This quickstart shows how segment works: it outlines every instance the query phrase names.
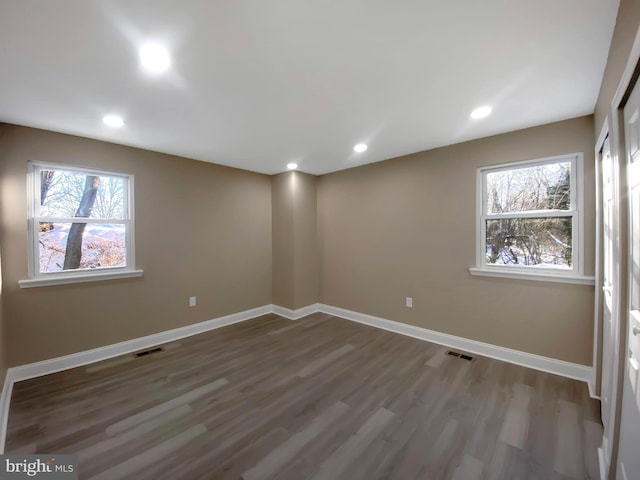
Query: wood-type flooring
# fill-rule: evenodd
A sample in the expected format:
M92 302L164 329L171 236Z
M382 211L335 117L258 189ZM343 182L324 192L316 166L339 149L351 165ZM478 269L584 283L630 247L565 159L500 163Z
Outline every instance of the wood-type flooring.
M590 398L584 383L478 356L469 361L446 354L447 348L317 312L296 322L268 315L163 345L163 351L138 358L128 355L15 384L11 401L6 447L6 453L78 454L80 479L175 479L314 480L431 479L437 480L524 479L557 480L598 478L597 449L602 435L598 402Z

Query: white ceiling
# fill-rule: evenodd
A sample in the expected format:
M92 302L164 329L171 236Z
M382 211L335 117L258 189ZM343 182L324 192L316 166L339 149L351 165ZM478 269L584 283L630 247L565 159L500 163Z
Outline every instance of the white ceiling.
M285 171L287 162L296 161L303 172L321 174L449 144L593 113L615 22L618 0L347 0L325 1L275 0L126 0L122 1L52 0L0 0L0 121L70 133L270 174ZM150 76L139 66L137 49L147 40L165 44L172 56L172 69L162 76ZM127 125L116 131L101 124L103 115L121 113ZM493 114L482 120L470 120L471 109L486 104L493 105ZM363 142L370 146L364 154L353 153L353 145Z

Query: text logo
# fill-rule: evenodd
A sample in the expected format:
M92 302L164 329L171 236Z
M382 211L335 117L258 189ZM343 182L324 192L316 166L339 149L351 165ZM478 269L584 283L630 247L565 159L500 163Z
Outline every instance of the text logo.
M23 455L11 454L11 455L0 455L0 480L38 479L61 480L78 480L77 455Z

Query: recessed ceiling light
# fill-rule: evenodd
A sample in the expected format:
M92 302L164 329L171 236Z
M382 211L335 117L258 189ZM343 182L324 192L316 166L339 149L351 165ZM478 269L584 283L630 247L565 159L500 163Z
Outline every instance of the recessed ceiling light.
M366 144L358 144L354 146L354 151L360 153L361 153L367 150L367 148L368 148Z
M124 125L124 121L123 120L120 116L112 114L108 114L110 115L105 115L103 118L103 123L109 127L118 128L122 127Z
M152 43L146 43L139 50L140 61L144 68L154 73L160 73L168 69L172 63L168 52L165 48L158 44Z
M295 163L292 162L287 164L287 169L292 170L296 170L298 167L299 166Z
M486 117L492 112L492 108L489 106L481 106L472 111L470 115L472 119L480 119Z

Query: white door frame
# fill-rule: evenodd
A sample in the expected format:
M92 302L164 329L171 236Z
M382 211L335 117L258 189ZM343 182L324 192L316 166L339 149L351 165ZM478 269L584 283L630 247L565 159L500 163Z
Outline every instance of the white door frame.
M613 217L610 221L618 232L626 226L626 213L622 192L625 185L622 179L621 161L625 162L625 157L620 155L621 150L615 147L617 140L612 136L613 130L608 137L604 129L599 142L602 148L598 149L596 159L598 168L597 197L599 203L596 209L598 230L596 235L597 249L596 265L598 280L595 298L595 323L594 337L598 337L598 348L594 348L594 361L600 358L599 368L600 372L600 398L608 398L609 412L602 411L603 415L602 420L604 426L602 444L598 450L601 478L615 478L611 472L615 470L619 434L621 387L625 350L621 333L624 322L622 317L623 307L626 296L626 281L623 265L626 254L626 243L618 236L613 245L613 272L610 279L613 287L611 294L611 320L616 326L611 338L612 362L607 369L607 359L602 358L604 351L603 342L606 337L604 330L604 300L603 289L605 277L604 252L605 245L603 231L604 223L602 202L604 198L602 187L603 159L601 153L604 149L605 139L609 140L611 161L613 165Z
M627 245L629 236L627 231L628 211L627 205L626 156L625 136L623 110L631 91L635 85L637 72L640 65L640 27L636 34L627 62L617 89L612 101L608 122L610 127L611 153L614 162L619 168L618 177L619 183L618 188L620 197L619 208L619 218L620 258L627 259L628 255ZM619 354L616 360L618 367L615 380L616 394L614 433L609 441L609 447L611 454L611 460L605 471L605 479L615 479L616 475L621 413L622 391L625 369L628 321L627 316L627 263L620 264L620 285L618 299L620 310L619 340L620 344Z
M634 103L625 102L624 120L626 169L625 176L627 182L625 189L627 196L627 238L628 260L626 264L627 288L627 297L624 309L626 328L622 335L626 338L624 343L625 361L623 365L619 439L616 478L623 480L630 480L639 473L638 448L640 441L640 405L637 401L636 395L640 394L640 387L638 383L638 360L640 356L640 344L636 324L640 324L640 302L637 296L640 292L633 290L637 285L639 272L637 264L640 260L640 253L637 249L640 241L638 235L640 227L640 220L637 201L640 201L640 165L638 140L637 136L640 132L640 122L638 118L640 106L640 57L636 63L633 81L628 90ZM634 133L633 142L627 135L630 130Z
M594 316L594 329L592 361L592 378L590 387L591 389L590 393L593 398L600 398L602 386L602 335L603 309L602 311L603 297L602 287L603 281L603 257L602 196L602 156L605 140L610 136L609 127L609 121L607 116L600 132L595 148L595 165L594 169L596 184L596 201L595 205L596 221L595 254L595 275Z

